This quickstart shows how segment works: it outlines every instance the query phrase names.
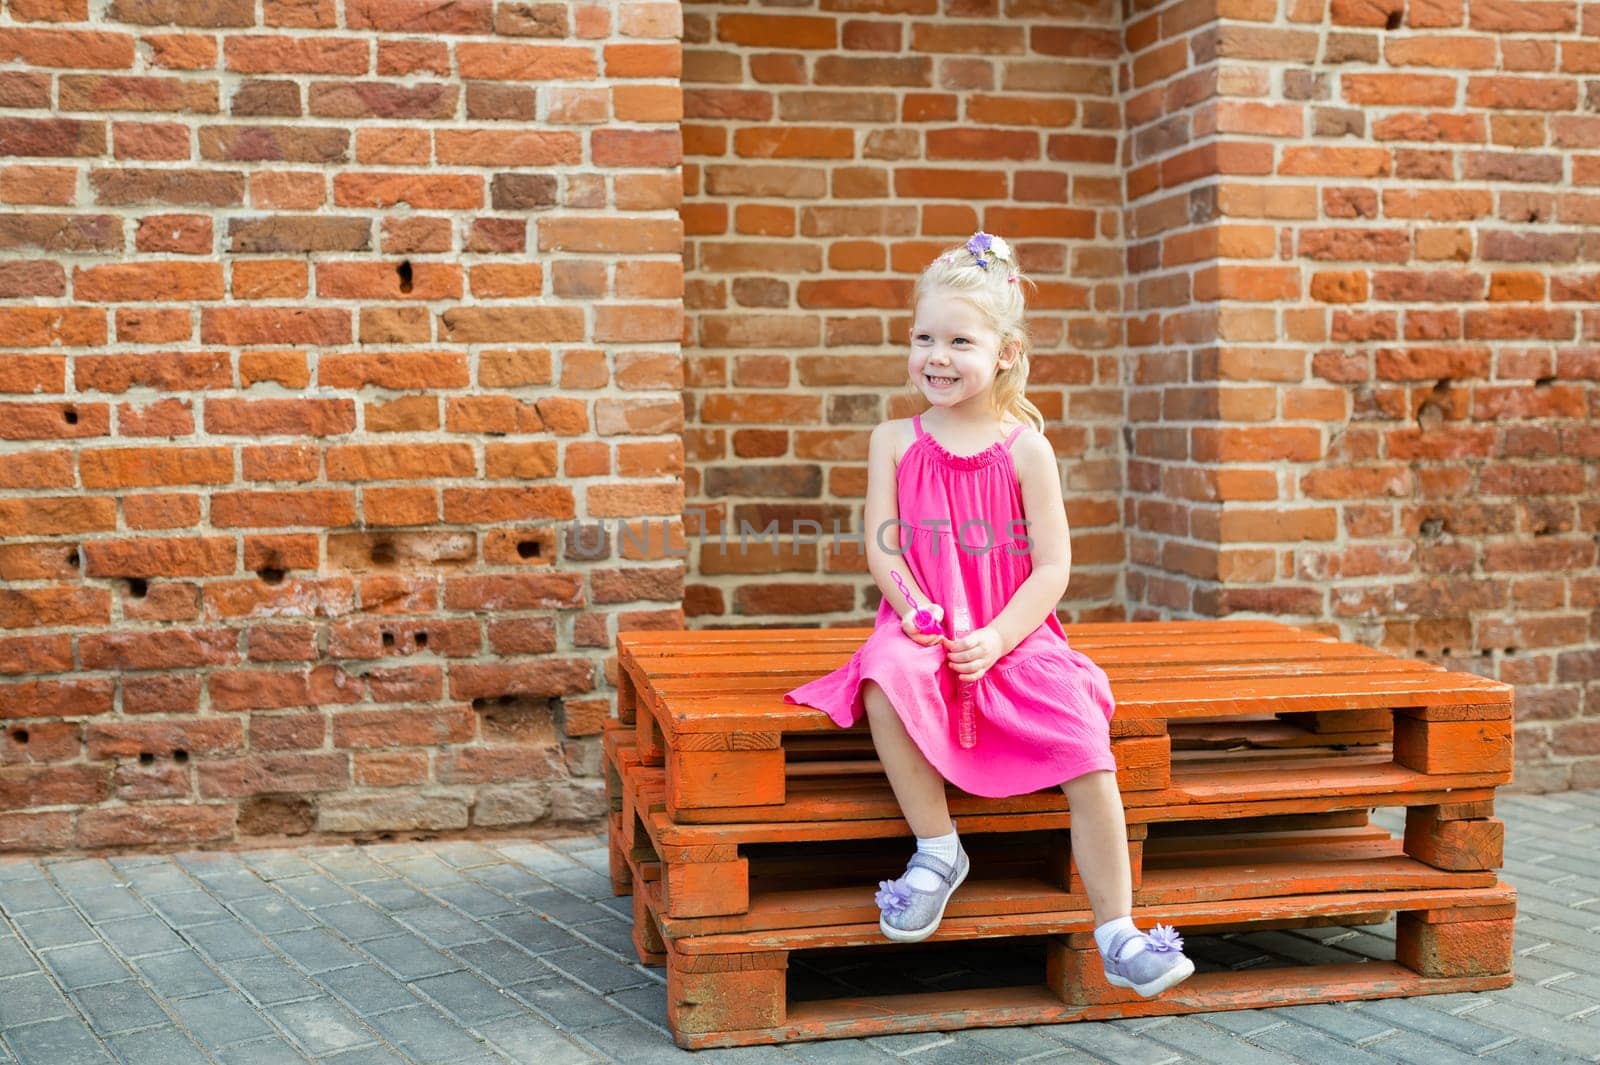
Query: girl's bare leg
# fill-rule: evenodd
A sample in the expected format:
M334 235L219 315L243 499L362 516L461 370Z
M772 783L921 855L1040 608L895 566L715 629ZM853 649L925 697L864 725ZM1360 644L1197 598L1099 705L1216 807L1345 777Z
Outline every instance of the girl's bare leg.
M913 834L920 838L940 837L954 831L949 815L945 792L945 781L915 745L882 688L874 681L863 682L863 698L875 747L898 802ZM1126 866L1125 847L1123 857Z
M1071 809L1071 849L1090 901L1097 926L1130 915L1132 897L1131 878L1124 811L1114 772L1096 771L1081 775L1062 785Z

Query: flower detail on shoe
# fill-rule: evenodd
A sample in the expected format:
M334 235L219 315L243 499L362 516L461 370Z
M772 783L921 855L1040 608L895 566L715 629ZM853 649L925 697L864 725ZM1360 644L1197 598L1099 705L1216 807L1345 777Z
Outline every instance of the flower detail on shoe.
M904 912L911 902L911 890L903 879L881 881L877 892L874 897L876 903L885 916L896 916Z
M1183 939L1173 926L1157 923L1147 935L1147 949L1159 952L1181 953L1183 948Z

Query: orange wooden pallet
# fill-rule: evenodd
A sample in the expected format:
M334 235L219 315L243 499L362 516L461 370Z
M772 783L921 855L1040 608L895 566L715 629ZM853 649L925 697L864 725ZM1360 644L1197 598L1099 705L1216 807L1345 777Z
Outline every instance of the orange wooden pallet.
M1326 748L1374 745L1393 736L1386 757L1369 756L1366 772L1420 788L1430 781L1446 789L1493 787L1509 781L1511 769L1511 688L1472 674L1455 673L1269 623L1193 623L1076 625L1068 631L1074 644L1105 667L1118 705L1111 731L1125 805L1160 805L1218 802L1216 790L1194 793L1174 776L1192 755L1174 757L1174 751L1220 745L1230 728L1281 729L1276 749L1299 748L1308 756ZM843 630L845 637L804 630L767 630L735 647L726 633L635 633L619 635L619 706L625 723L631 715L640 760L667 768L669 808L677 821L796 819L778 811L808 776L838 776L848 761L871 762L871 747L864 729L842 731L818 710L784 703L782 692L843 663L867 630ZM1355 760L1341 757L1326 763L1332 773L1355 769ZM863 764L855 770L872 777L876 765Z
M817 710L783 703L782 693L845 662L869 629L628 633L619 638L619 717L604 730L613 885L634 895L634 943L643 961L668 964L668 1017L679 1045L701 1047L1483 989L1508 983L1514 894L1496 879L1504 828L1492 815L1493 792L1511 775L1511 688L1270 622L1169 622L1070 626L1069 639L1106 669L1118 705L1111 736L1128 823L1136 918L1174 922L1189 932L1377 922L1397 912L1397 960L1256 973L1202 972L1157 1001L1112 991L1101 978L1087 901L1070 855L1070 811L1059 788L997 800L949 793L974 861L974 875L953 900L937 936L911 950L951 950L967 942L1033 943L1040 970L1031 984L951 994L842 995L821 1002L788 987L791 960L805 973L819 953L882 952L870 886L899 872L905 825L863 726L842 731ZM1368 809L1405 806L1407 831L1398 839L1367 823Z
M804 902L811 912L802 926L776 915L771 929L691 934L660 915L660 879L647 861L636 865L636 943L647 960L666 963L668 1023L680 1047L703 1048L903 1032L1145 1016L1493 989L1510 985L1515 891L1500 881L1481 887L1442 886L1363 891L1356 883L1372 858L1353 856L1344 875L1306 873L1305 845L1297 851L1258 852L1248 866L1189 864L1148 878L1135 901L1134 918L1142 925L1159 920L1179 924L1192 937L1329 923L1365 924L1384 912L1397 912L1395 960L1199 972L1172 992L1151 1000L1109 987L1102 975L1088 908L1017 910L1026 882L983 881L948 913L935 938L911 948L885 947L869 897L847 900L814 890L763 906L777 911ZM850 965L865 962L855 954L897 952L901 968L950 967L949 946L966 944L1042 953L1032 983L928 993L848 995L801 1002L789 992L790 972L830 952L850 954Z
M792 881L809 891L814 878L804 874L804 865L852 870L845 883L853 891L897 874L903 848L885 848L874 841L905 837L906 827L883 783L883 805L894 810L883 817L737 824L676 824L664 810L662 770L632 762L625 747L610 747L627 765L615 772L623 781L612 839L614 871L621 869L627 855L660 863L661 895L657 905L662 919L728 917L716 929L752 928L738 919L755 911L764 858L771 882L784 885ZM1240 804L1228 820L1129 822L1130 868L1136 890L1141 883L1143 870L1170 858L1177 850L1205 848L1203 839L1290 830L1350 831L1359 826L1368 842L1381 841L1383 850L1362 852L1371 862L1363 871L1373 884L1400 874L1438 884L1437 871L1472 872L1475 887L1491 883L1503 849L1503 823L1492 817L1492 800L1408 806L1406 838L1391 841L1385 831L1367 828L1367 809L1402 805L1414 795L1370 793L1352 798L1349 805L1300 805L1300 812L1282 813L1283 802ZM976 801L952 791L952 802L965 838L1001 837L1031 857L1032 864L1047 863L1048 904L1069 909L1088 905L1069 847L1070 810L1037 812L984 811ZM846 843L877 859L876 867L842 860ZM804 855L784 867L774 860L784 844ZM677 926L694 935L713 926L691 922ZM991 852L983 864L990 869L1004 869ZM1385 867L1376 860L1383 856L1404 858ZM971 814L962 817L963 799L973 804ZM1332 842L1332 833L1316 842Z

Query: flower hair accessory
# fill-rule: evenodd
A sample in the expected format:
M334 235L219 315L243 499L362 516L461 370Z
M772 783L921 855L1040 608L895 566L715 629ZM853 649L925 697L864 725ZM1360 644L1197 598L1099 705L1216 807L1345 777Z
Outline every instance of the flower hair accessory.
M1008 263L1012 262L1012 250L1006 241L999 237L980 231L973 235L965 245L966 250L973 256L980 268L987 269L990 261Z

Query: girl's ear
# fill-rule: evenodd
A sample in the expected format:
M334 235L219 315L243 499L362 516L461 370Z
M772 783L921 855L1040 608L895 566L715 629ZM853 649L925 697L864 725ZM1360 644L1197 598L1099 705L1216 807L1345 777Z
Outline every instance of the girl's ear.
M1010 339L1003 344L998 357L998 365L1001 370L1010 369L1015 363L1021 348L1020 342L1015 339Z

